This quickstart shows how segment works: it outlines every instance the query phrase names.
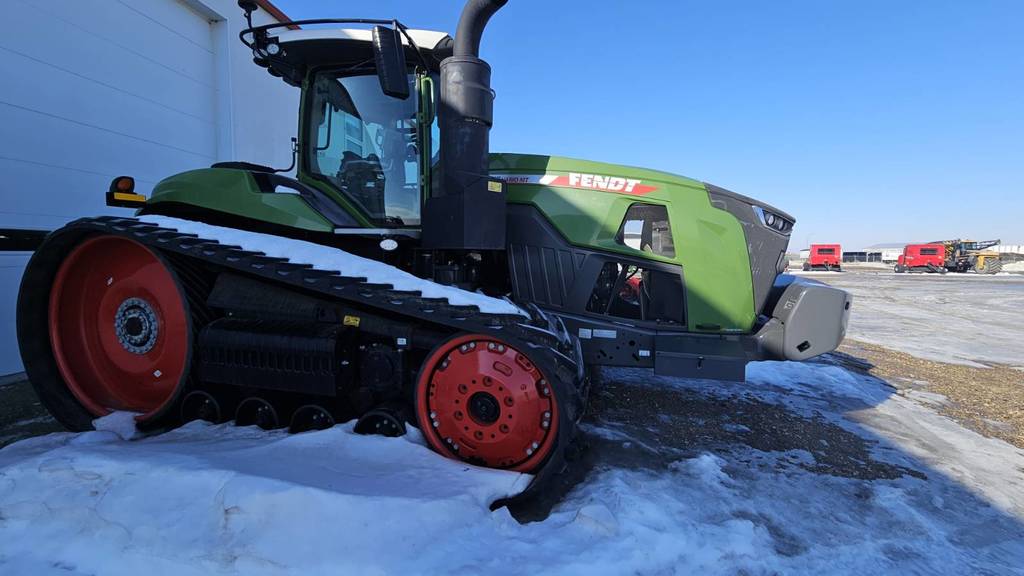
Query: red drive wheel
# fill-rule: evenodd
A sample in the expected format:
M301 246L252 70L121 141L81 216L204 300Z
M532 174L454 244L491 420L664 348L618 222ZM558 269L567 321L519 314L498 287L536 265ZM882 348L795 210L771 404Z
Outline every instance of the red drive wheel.
M450 457L490 467L530 472L538 468L552 451L557 441L558 409L552 388L539 369L521 352L496 339L480 335L463 335L444 342L429 355L420 372L416 388L417 416L422 432L433 449Z
M95 236L75 247L60 265L50 293L48 319L50 339L58 370L74 397L93 415L101 416L115 410L138 412L137 420L143 422L160 416L176 397L186 377L190 360L191 330L187 306L175 276L162 259L142 244L116 236Z

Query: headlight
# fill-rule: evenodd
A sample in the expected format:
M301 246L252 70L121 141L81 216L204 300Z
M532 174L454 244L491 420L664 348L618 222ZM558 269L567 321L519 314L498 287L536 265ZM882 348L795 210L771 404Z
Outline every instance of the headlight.
M794 223L782 216L754 205L753 209L760 219L762 224L779 232L786 233L790 232Z

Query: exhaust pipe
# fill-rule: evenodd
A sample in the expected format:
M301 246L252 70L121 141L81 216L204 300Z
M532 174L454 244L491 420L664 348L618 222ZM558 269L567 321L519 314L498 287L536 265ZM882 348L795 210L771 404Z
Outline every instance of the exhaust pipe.
M506 4L508 0L469 0L462 11L456 33L453 56L469 56L479 58L479 48L484 28L491 17L502 7Z
M478 56L483 31L489 20L508 0L468 0L460 18L455 38L453 54L441 63L441 87L438 111L441 133L441 181L425 204L423 217L423 247L430 249L453 250L501 250L505 248L505 230L506 222L504 184L489 179L489 131L492 124L493 92L490 86L491 67Z

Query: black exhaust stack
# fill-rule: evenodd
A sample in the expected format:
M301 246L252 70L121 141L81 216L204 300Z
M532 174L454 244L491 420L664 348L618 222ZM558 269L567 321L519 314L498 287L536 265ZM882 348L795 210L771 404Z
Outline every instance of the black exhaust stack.
M488 177L489 133L492 121L493 92L490 87L490 66L479 58L479 46L484 29L490 17L506 4L507 0L468 0L460 18L456 32L453 55L442 62L439 110L441 171L432 195L425 203L422 226L424 248L439 250L501 250L505 248L506 214L504 184Z

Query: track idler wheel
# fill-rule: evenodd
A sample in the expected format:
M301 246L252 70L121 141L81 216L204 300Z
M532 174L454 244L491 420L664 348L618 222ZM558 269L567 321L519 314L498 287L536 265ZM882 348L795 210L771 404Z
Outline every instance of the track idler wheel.
M49 294L47 315L50 343L59 379L36 382L50 405L56 405L58 418L64 421L64 388L92 416L102 416L116 410L135 412L139 423L154 422L167 414L178 398L188 376L193 338L189 307L177 276L163 258L142 244L122 237L103 235L88 238L68 251L56 271Z
M269 402L259 397L249 397L242 401L237 408L235 416L235 424L238 426L250 426L255 425L265 430L269 430L277 428L280 426L277 412Z
M195 420L201 420L216 424L221 422L222 414L220 405L212 395L203 391L193 391L186 396L182 402L181 415L181 419L184 424Z
M447 456L483 466L529 472L538 470L555 448L558 441L559 412L554 393L545 375L523 352L491 337L479 335L462 335L444 342L428 356L417 379L416 390L417 419L428 442L435 450Z
M289 427L289 433L297 433L315 430L324 430L333 427L336 422L330 412L321 406L309 404L301 407L296 410L293 415Z
M407 416L407 410L399 404L386 404L369 411L359 418L354 428L355 433L367 435L380 435L388 437L398 437L407 433L405 423Z

